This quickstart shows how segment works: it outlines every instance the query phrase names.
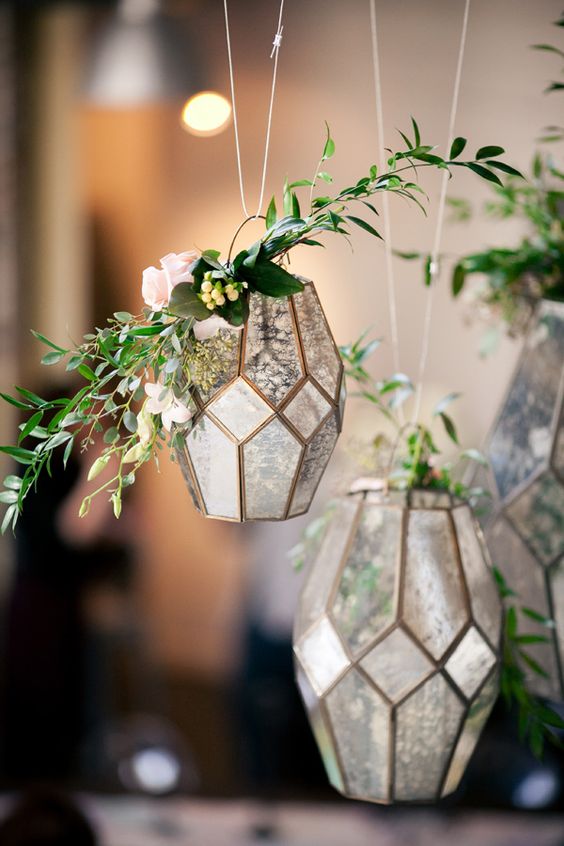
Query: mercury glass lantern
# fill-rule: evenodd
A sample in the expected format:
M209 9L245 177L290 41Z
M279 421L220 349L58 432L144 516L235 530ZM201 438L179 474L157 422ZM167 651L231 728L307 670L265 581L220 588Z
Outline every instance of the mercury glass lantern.
M522 616L522 634L545 635L550 642L527 645L527 650L548 674L548 679L530 671L528 681L531 691L554 700L564 700L564 332L564 304L545 300L539 304L524 342L524 348L498 417L487 440L486 451L490 466L488 484L493 493L493 505L483 523L492 560L518 595L515 601L555 621L552 629Z
M500 601L487 560L487 552L469 506L444 492L418 491L385 493L377 489L379 480L360 480L349 495L338 500L316 557L305 577L293 632L297 681L330 782L347 797L381 803L434 801L456 790L498 694L502 615Z
M302 280L305 286L302 292L280 300L251 292L249 318L242 331L232 330L233 352L229 368L208 390L192 390L197 410L191 429L176 454L195 505L205 516L240 522L251 520L284 520L307 512L340 433L345 399L343 365L312 281Z

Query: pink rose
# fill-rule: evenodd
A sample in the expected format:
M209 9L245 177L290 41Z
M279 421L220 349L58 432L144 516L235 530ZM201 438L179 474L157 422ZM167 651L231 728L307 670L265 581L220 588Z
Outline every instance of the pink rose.
M199 254L194 251L186 251L180 254L170 253L161 259L161 269L152 266L143 270L142 295L145 303L156 312L167 306L173 289L176 285L182 282L193 283L193 278L188 269L193 262L197 259Z
M143 271L142 290L142 295L145 302L153 311L158 311L163 308L168 304L170 293L167 277L164 270L160 270L153 266L147 268Z

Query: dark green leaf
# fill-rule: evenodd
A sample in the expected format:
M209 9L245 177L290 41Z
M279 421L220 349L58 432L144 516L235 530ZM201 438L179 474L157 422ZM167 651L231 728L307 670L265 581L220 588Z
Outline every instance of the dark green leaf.
M420 145L420 131L417 123L413 117L412 115L411 118L412 126L414 131L415 145L416 147Z
M241 267L241 273L252 288L263 294L274 297L282 297L301 292L304 288L303 283L280 266L270 261L260 258L253 268Z
M185 318L194 318L198 320L205 320L210 316L209 311L206 306L199 298L191 283L186 282L177 284L172 291L168 307L168 310L173 314Z
M466 166L471 170L481 177L487 180L495 183L501 185L503 184L497 175L490 170L474 162L468 162Z
M83 377L89 381L94 381L96 378L95 374L90 367L86 364L82 364L78 367L78 371Z
M467 140L462 137L456 137L452 143L451 148L449 154L449 159L453 160L459 156L462 152L467 144Z
M506 614L505 625L507 637L511 640L515 638L517 631L517 616L516 611L514 607L509 607Z
M458 263L454 267L452 279L452 293L454 297L458 296L462 290L464 286L466 277L466 272L462 264Z
M28 404L22 402L15 398L3 393L0 393L0 397L5 401L17 408L22 409L29 409L31 406Z
M351 215L345 215L346 218L361 228L373 235L383 240L383 239L379 232L372 227L369 223L362 219Z
M478 160L492 158L502 155L506 151L502 147L494 145L490 145L480 148L477 152L475 158Z
M492 160L487 160L485 163L489 166L497 169L505 173L522 178L524 178L523 174L515 168L503 162Z
M455 426L452 420L449 416L444 413L440 413L440 417L443 423L445 429L448 435L453 442L458 445L459 443L457 435Z
M43 417L43 411L38 411L31 416L24 426L19 436L18 441L19 445L35 428L41 421Z
M430 286L432 282L431 265L432 267L432 259L431 255L427 255L425 259L424 266L424 283L426 287Z
M550 678L549 674L548 674L540 664L527 653L521 649L519 651L519 656L530 669L536 674L544 678Z
M529 618L537 622L550 627L554 627L554 622L549 618L542 614L528 607L522 607L521 610L522 613Z
M35 330L31 330L32 335L37 339L54 350L60 353L65 354L69 351L55 344L43 335Z
M104 433L103 437L103 441L108 444L111 444L115 442L119 439L119 430L115 427L111 427Z
M244 259L242 263L245 267L249 267L250 268L254 267L258 256L261 250L262 244L260 240L250 246L247 251L247 255Z
M36 452L19 447L4 446L0 446L0 451L8 455L13 458L18 462L24 464L32 464L36 458Z
M273 195L267 208L265 225L268 230L276 221L277 217L277 213L275 199L274 195Z

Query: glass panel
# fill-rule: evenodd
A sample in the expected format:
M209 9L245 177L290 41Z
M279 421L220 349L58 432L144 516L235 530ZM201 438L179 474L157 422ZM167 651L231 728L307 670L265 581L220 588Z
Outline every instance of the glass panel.
M219 369L210 385L200 385L195 391L203 404L211 400L218 390L238 375L239 369L240 353L242 341L242 332L238 330L221 330L216 337L201 342L205 351L211 354L217 344L218 336L226 343L228 351L226 355L222 354ZM209 378L209 359L204 357L201 362L205 365L205 378ZM198 380L198 368L194 366L192 376L194 380ZM201 374L204 375L204 367Z
M553 458L553 468L559 475L562 480L564 480L564 405L562 412L557 435Z
M324 316L315 291L312 284L308 282L303 292L293 296L294 303L298 319L298 325L307 365L308 371L331 397L336 397L340 379L342 365L330 330Z
M544 615L549 616L549 609L545 583L545 574L541 566L532 555L517 534L503 518L498 518L487 534L488 546L493 564L498 567L512 589L518 594L520 604L533 609ZM554 649L549 643L527 644L527 650L551 677L555 677L557 672ZM547 628L521 614L520 619L520 633L531 634L546 636ZM530 672L528 676L528 681L540 695L548 695L550 691L550 683Z
M491 571L486 563L483 553L480 539L470 509L467 504L453 509L452 515L456 528L458 544L466 580L469 591L473 614L477 622L488 637L493 645L497 645L499 641L502 619L502 613L501 604Z
M396 596L401 547L402 512L398 509L364 503L346 564L342 572L332 610L334 622L343 639L347 641L355 655L376 638L379 633L394 621L396 613Z
M396 711L395 799L404 801L431 800L437 796L464 711L463 703L440 674L436 674L415 691Z
M308 381L284 410L284 414L302 435L307 440L331 410L331 406L312 383Z
M564 552L564 488L551 473L546 473L534 482L506 509L507 515L519 533L532 549L539 560L545 565L549 564Z
M298 348L290 303L286 297L278 299L257 294L250 294L250 314L247 326L244 373L274 405L279 405L303 374Z
M239 503L239 490L237 446L210 420L204 415L189 433L186 443L208 514L214 516L240 518Z
M445 669L467 698L471 698L487 676L496 661L495 655L476 629L471 627L461 641L446 663Z
M296 614L295 637L300 635L327 610L326 606L343 556L345 552L359 504L360 497L346 497L339 500L336 504L317 554L306 577Z
M285 515L289 502L292 485L302 451L302 447L288 429L278 419L274 419L243 445L243 465L246 519L282 519Z
M271 409L263 399L242 379L237 379L223 394L212 402L208 408L229 431L240 441L246 437L273 413Z
M558 645L559 659L561 678L564 678L564 559L562 559L550 569L549 582L551 586L554 619L556 627L556 637ZM552 678L552 698L560 701L564 699L564 688L561 687L556 674Z
M201 507L195 490L194 488L192 479L188 464L187 451L185 446L183 447L176 447L175 453L191 498L193 504L197 510L201 511Z
M335 446L339 434L335 415L331 415L306 449L305 455L296 487L289 516L295 516L302 513L308 509L323 473Z
M559 386L564 355L564 306L554 303L543 303L539 309L538 317L527 337L523 354L500 417L489 444L488 453L500 493L503 499L518 485L534 474L542 465L547 465L552 443L551 428Z
M404 631L398 628L386 637L363 658L361 663L364 670L369 674L376 684L392 701L396 702L404 696L411 690L433 669L433 665Z
M331 685L349 664L349 662L338 636L331 625L327 617L323 617L297 644L295 648L296 653L312 684L318 695L322 695Z
M384 801L388 799L390 723L390 710L381 697L357 671L352 668L327 696L326 704L344 770L347 792L355 797Z
M471 705L454 753L442 793L443 796L452 792L457 788L464 773L483 729L494 705L498 694L498 676L497 671L484 686L475 702Z
M296 680L306 708L311 728L324 764L329 781L339 791L344 792L344 785L335 750L334 743L328 730L319 705L319 701L305 674L298 664L296 675Z
M436 660L440 659L468 619L464 590L458 563L458 555L448 511L439 510L417 510L409 512L403 607L403 616L412 631Z

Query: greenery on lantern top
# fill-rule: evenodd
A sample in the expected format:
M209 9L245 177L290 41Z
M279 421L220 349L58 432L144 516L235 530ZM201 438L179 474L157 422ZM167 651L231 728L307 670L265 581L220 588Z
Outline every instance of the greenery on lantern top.
M139 316L120 311L71 349L60 346L39 333L33 334L49 348L41 363L48 366L65 363L67 373L81 378L82 386L72 395L49 400L19 386L14 395L1 394L4 400L27 414L16 444L0 448L22 467L21 474L6 476L0 502L7 506L1 526L2 533L15 526L26 498L43 472L50 473L55 453L61 452L65 467L76 445L82 452L95 447L99 452L90 468L89 480L98 482L79 507L81 517L88 513L93 497L101 493L111 499L115 516L120 517L123 491L134 483L139 468L168 445L171 454L190 428L194 405L193 388L209 389L229 367L237 340L234 331L247 321L249 293L283 298L303 290L303 283L283 266L291 249L299 245L319 246L318 237L329 231L348 238L353 225L381 238L369 221L348 212L353 202L377 216L379 212L368 199L387 191L397 194L424 208L417 196L425 192L412 178L418 167L447 168L466 167L489 181L499 181L494 170L512 174L512 168L496 158L504 152L499 146L483 147L473 159L460 160L467 140L456 138L447 160L436 154L432 145L422 144L418 124L412 119L413 139L400 132L406 149L390 153L384 173L373 166L356 183L328 196L315 194L319 183L330 184L333 178L323 169L336 150L328 128L323 150L313 178L284 184L282 202L283 216L279 218L274 197L269 203L264 235L248 248L222 261L218 251L171 253L161 259L161 267L148 267L143 273L142 294L147 306ZM433 446L429 435L414 441L414 472L419 476ZM308 212L303 216L297 194L297 189L308 189Z
M495 198L485 204L485 211L491 217L499 219L520 218L528 223L531 231L514 247L494 247L465 256L455 264L452 276L452 293L456 298L465 288L468 278L477 274L481 281L474 290L473 297L491 322L505 324L510 334L519 334L525 327L539 298L564 301L564 169L552 154L537 152L534 156L529 180L510 178L504 186L494 186ZM564 141L564 128L560 126L548 126L538 141L547 143ZM554 54L562 60L564 51L549 44L536 44L532 48ZM486 336L482 350L485 354L495 345L498 335L495 329ZM455 217L465 219L470 214L463 203L455 209ZM545 92L563 91L564 83L552 82ZM564 27L564 15L555 24Z

